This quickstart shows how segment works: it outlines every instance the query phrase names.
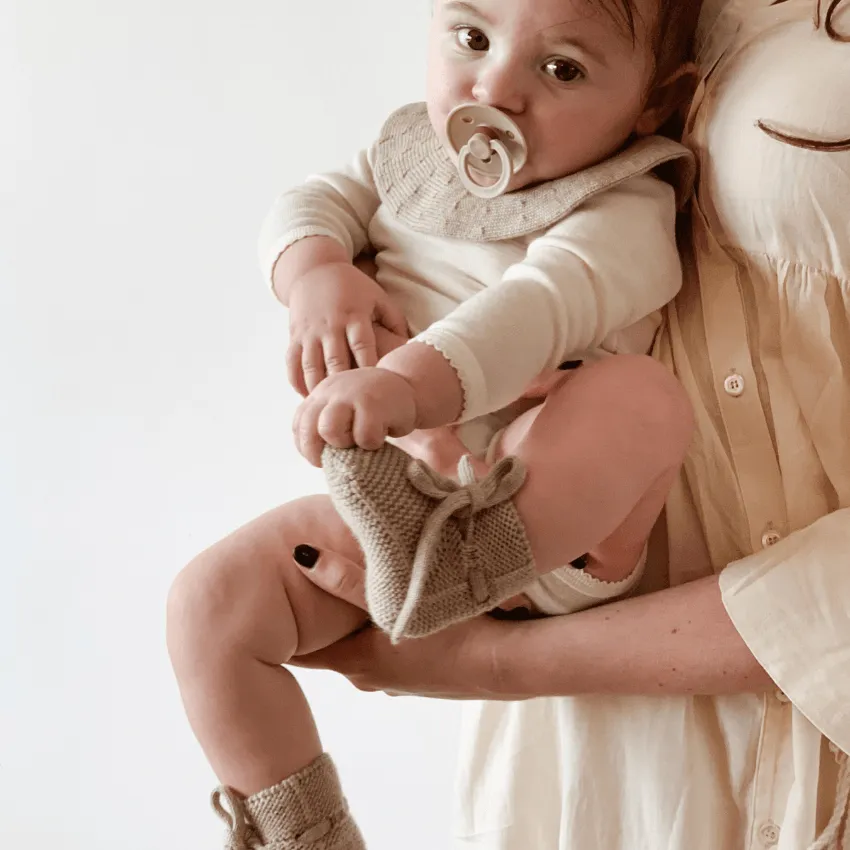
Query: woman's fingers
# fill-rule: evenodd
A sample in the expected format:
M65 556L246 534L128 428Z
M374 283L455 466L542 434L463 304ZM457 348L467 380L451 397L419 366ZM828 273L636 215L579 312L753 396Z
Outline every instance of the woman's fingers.
M454 626L435 635L393 645L388 636L374 627L367 627L316 652L293 659L291 663L297 666L333 670L345 676L357 689L369 691L379 690L392 695L416 695L444 699L470 699L521 698L513 695L497 694L485 685L491 673L489 659L496 640L510 638L507 629L521 628L531 624L504 624L487 616ZM483 659L485 670L479 669Z
M302 572L309 581L326 592L363 610L367 609L365 598L365 569L357 563L336 552L315 550L311 546L310 557L302 560L313 563L308 567L296 558ZM318 552L318 557L313 553Z

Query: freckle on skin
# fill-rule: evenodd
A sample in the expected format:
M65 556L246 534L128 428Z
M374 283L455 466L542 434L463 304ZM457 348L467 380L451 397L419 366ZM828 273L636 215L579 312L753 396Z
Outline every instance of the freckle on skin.
M677 629L679 628L674 628L671 633L672 634L677 634L679 630Z

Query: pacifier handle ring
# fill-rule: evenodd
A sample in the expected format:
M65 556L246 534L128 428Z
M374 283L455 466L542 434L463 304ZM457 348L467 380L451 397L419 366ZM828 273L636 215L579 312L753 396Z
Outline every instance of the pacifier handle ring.
M460 151L458 163L458 170L460 179L465 188L475 196L485 199L491 199L502 195L507 188L513 174L513 170L510 156L506 146L496 138L490 141L492 154L498 156L502 165L501 173L498 181L491 186L483 186L473 180L469 173L469 160L471 156L470 145L466 144Z

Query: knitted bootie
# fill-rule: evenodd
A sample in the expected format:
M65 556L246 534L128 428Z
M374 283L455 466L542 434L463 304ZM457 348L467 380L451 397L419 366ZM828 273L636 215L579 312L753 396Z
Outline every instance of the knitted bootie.
M365 850L366 846L356 824L350 815L333 761L324 753L307 767L277 785L246 798L223 786L212 793L212 806L229 827L225 850Z
M444 477L387 442L377 451L325 447L322 460L333 504L360 544L366 560L366 596L371 619L396 642L404 638L422 637L489 610L513 596L536 577L531 549L521 520L510 499L525 481L525 471L518 457L503 458L482 481L476 481L469 457L462 458L459 468L460 484Z

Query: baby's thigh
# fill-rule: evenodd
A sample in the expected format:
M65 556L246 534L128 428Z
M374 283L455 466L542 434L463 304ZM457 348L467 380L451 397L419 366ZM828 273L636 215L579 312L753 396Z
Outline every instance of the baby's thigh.
M621 524L605 539L572 564L567 564L536 580L522 597L511 599L502 608L525 607L534 613L557 614L569 613L609 601L631 592L639 581L643 571L647 540L662 509L672 482L678 473L678 465L671 463L670 467L647 486ZM632 366L650 362L645 360L609 358L598 364L586 365L582 370L564 373L552 390L564 393L570 407L573 387L583 386L574 401L578 409L585 405L587 395L597 387L596 376L601 372L601 381L611 381L613 367L618 361L627 365L626 379L636 378L634 387L642 387L641 397L651 401L654 392L664 393L666 384L638 384L643 372L632 372ZM542 437L533 427L537 419L544 411L542 404L523 413L494 436L487 453L488 462L495 463L507 455L532 456L533 461L540 462L535 452L529 450L531 442ZM546 441L546 454L574 452L569 427L560 432L549 429L541 435ZM569 512L576 499L582 498L561 481L550 498L563 502L563 511ZM605 463L605 450L600 448L599 463ZM648 378L657 374L654 364Z

